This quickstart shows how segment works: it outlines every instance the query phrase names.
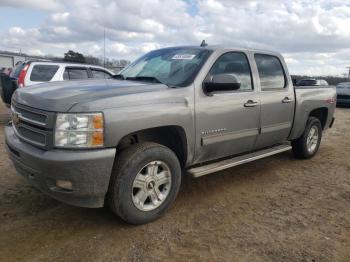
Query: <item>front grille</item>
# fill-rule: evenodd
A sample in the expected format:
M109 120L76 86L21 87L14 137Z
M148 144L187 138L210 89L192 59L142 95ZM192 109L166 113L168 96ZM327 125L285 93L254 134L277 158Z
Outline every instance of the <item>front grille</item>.
M17 103L13 101L11 106L12 116L12 124L15 130L17 136L22 140L36 146L44 149L48 149L52 148L53 142L53 130L55 118L55 113L41 110L33 108L23 105Z
M337 98L340 99L350 99L350 95L337 95Z

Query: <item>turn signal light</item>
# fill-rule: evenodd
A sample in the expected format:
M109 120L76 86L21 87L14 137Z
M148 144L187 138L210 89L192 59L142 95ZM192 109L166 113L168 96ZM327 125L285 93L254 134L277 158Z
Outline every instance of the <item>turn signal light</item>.
M103 127L103 116L101 115L94 115L92 119L92 124L94 129L102 129Z
M91 145L96 146L103 146L104 141L103 132L99 131L94 131L96 132L93 132L91 140Z

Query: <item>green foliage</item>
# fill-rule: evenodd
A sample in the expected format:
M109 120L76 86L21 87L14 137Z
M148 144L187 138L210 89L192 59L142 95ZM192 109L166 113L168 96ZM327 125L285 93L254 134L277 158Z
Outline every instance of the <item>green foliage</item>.
M86 61L84 55L78 52L75 52L71 50L68 51L68 52L64 54L64 58L63 60L67 62L73 62L86 63Z

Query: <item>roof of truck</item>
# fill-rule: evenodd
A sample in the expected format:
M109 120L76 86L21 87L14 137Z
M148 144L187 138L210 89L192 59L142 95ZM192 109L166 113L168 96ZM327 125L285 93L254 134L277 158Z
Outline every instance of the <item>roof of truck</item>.
M236 46L232 46L216 45L198 46L191 45L187 46L174 46L163 48L161 49L182 48L189 48L202 49L214 51L219 50L238 50L250 52L268 53L273 54L280 54L279 52L268 50L259 49L242 47Z

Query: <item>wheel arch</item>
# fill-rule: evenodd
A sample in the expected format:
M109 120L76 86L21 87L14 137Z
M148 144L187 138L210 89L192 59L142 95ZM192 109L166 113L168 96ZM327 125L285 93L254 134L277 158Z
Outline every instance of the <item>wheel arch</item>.
M328 118L328 108L326 107L321 107L319 108L314 109L309 113L309 117L314 117L320 120L322 128L323 129L325 129L327 120Z
M188 158L188 143L186 133L183 127L176 125L166 125L168 126L163 126L148 128L132 132L122 137L119 141L117 145L117 153L132 145L143 142L154 142L165 146L171 149L177 156L179 160L182 168L186 165Z
M330 111L330 109L324 106L320 106L318 107L301 109L300 107L295 113L295 118L291 132L288 139L291 140L298 139L303 133L306 127L308 119L311 117L314 117L320 120L321 124L323 130L327 128L327 122L329 117Z

